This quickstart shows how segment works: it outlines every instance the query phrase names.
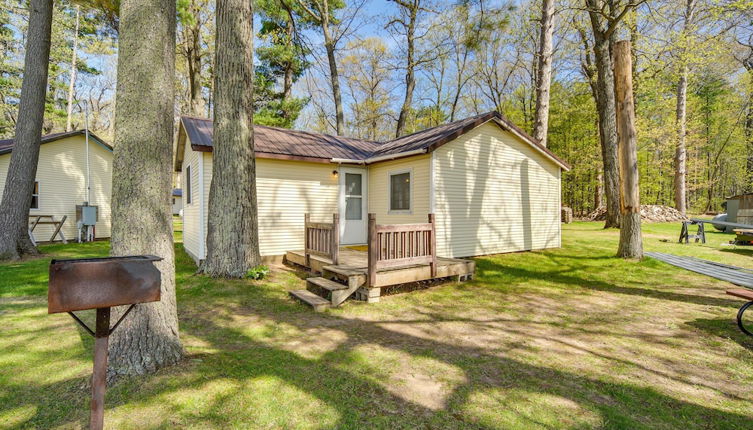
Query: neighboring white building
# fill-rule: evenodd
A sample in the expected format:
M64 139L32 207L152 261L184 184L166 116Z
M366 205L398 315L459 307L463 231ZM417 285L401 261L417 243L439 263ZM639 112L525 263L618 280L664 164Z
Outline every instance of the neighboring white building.
M70 132L51 134L42 137L35 186L30 215L52 215L58 220L67 215L62 231L67 240L71 240L77 238L76 215L76 206L88 201L90 205L98 207L98 218L95 227L95 237L100 238L109 238L111 229L111 194L113 150L111 146L93 134L89 133L88 158L90 181L90 193L87 199L87 146L84 130ZM0 140L0 194L4 188L14 143L14 139ZM38 241L48 241L54 231L51 225L38 225L33 232Z
M330 221L334 212L340 215L340 244L362 244L366 242L368 213L375 213L379 224L424 223L429 213L435 213L437 228L437 254L441 257L459 257L557 247L561 246L560 198L561 172L570 168L566 163L498 113L487 113L422 131L383 143L255 125L256 174L260 248L262 256L272 257L303 248L304 214L310 213L313 221ZM178 135L175 168L181 175L184 203L184 248L198 262L206 257L207 208L212 171L212 121L206 119L182 117Z
M172 190L172 215L179 215L182 208L183 208L182 199L182 190L178 188Z

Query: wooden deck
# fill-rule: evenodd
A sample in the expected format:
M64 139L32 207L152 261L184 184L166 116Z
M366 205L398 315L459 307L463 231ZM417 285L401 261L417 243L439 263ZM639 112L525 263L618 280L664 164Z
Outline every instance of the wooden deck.
M288 251L286 255L286 260L320 273L324 272L326 267L330 269L336 269L339 274L354 276L363 276L365 281L368 274L368 265L367 252L341 246L339 253L339 263L333 266L331 260L322 256L310 256L311 267L305 266L304 250ZM377 272L377 278L374 284L374 288L378 288L412 282L432 279L429 265L416 265L404 267L381 269ZM455 259L438 257L437 272L435 279L450 277L465 277L474 273L475 267L475 262L471 260Z
M306 260L303 250L290 251L286 252L286 261L322 274L322 278L308 278L307 289L331 301L331 306L337 306L353 295L358 299L371 303L378 302L383 287L398 285L414 282L446 278L453 278L457 280L467 280L473 276L475 269L475 262L471 260L444 258L437 258L436 276L432 276L430 264L378 269L376 277L371 284L368 278L368 261L367 252L345 247L340 247L338 264L333 265L331 259L323 256L310 255L310 266L306 266ZM307 303L316 310L324 309L317 298L313 297L304 290L291 291L292 296Z

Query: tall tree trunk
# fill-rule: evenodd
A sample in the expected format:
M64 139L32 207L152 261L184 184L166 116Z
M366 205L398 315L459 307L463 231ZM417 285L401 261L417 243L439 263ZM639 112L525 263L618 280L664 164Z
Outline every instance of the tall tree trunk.
M690 29L693 23L695 11L695 0L687 0L684 18L685 21L681 36L682 45L679 58L680 66L677 89L676 112L676 147L674 161L675 168L674 179L674 199L677 210L684 214L686 213L686 160L687 156L686 143L686 119L687 91L689 70L687 60L688 46L687 46Z
M201 23L199 16L201 12L198 5L197 1L193 0L191 4L191 12L194 17L193 25L188 28L187 41L189 45L187 55L188 78L190 103L190 111L192 115L199 116L204 116L206 107L203 96L202 70L201 37Z
M80 5L76 5L76 13L74 30L73 45L71 61L71 66L69 87L67 99L67 114L66 127L65 129L67 132L72 130L72 120L73 104L75 85L77 74L77 53L79 33L80 17Z
M682 65L680 72L677 89L676 112L676 145L674 159L674 200L676 209L684 215L686 212L686 160L687 156L686 143L686 113L688 68Z
M24 71L18 115L15 131L15 142L10 161L0 208L0 260L20 258L23 254L36 254L37 250L29 238L28 229L28 217L36 175L43 122L48 75L53 5L52 0L31 0L24 63Z
M742 191L748 192L753 191L753 95L749 91L748 98L748 104L746 110L746 116L744 126L744 133L746 140L746 152L747 156L746 161L746 167L747 179L746 184ZM743 62L745 68L748 74L748 78L752 84L753 82L753 55Z
M607 211L606 215L605 228L620 227L619 208L619 172L617 150L617 138L615 112L614 82L609 39L597 35L593 48L597 73L596 88L598 95L596 101L599 120L599 130L603 162L604 190Z
M635 117L633 99L631 54L629 41L619 41L614 46L614 63L617 131L619 142L620 183L621 190L620 199L621 223L620 237L617 256L625 258L642 258L643 254L641 226L639 180L637 156L637 139L635 127Z
M536 96L535 115L533 137L546 146L547 140L549 109L552 68L553 45L552 41L553 37L554 19L554 0L543 0L542 9L537 72L536 85Z
M596 185L594 191L594 210L599 209L603 204L603 175L600 169L597 174Z
M339 79L339 75L335 53L335 43L331 36L329 28L328 10L323 14L322 27L325 41L325 45L330 72L330 77L336 114L336 130L338 136L344 134L344 118L341 93ZM326 5L328 0L322 2Z
M249 269L260 264L258 231L255 164L253 133L253 8L251 0L217 0L216 29L215 88L213 174L209 198L207 243L208 254L201 271L212 276L242 278Z
M405 3L398 3L409 11L409 20L406 26L406 34L407 50L405 82L406 86L404 98L398 118L396 129L396 137L398 138L405 134L405 129L408 116L412 107L413 94L415 89L415 39L415 28L418 10L418 3L416 2L409 5Z
M290 100L292 94L293 78L294 70L292 61L290 61L285 64L283 83L283 101L287 101ZM286 35L288 43L291 49L296 49L295 40L295 30L294 17L291 9L286 7L286 10L288 17L286 24ZM287 113L284 114L287 118ZM287 6L287 3L283 4Z
M161 302L137 305L111 337L109 377L147 373L179 361L183 353L178 331L172 222L170 201L174 100L176 13L176 2L168 0L123 0L120 7L119 48L117 75L112 204L112 232L111 255L152 254L164 259L156 264L161 273Z

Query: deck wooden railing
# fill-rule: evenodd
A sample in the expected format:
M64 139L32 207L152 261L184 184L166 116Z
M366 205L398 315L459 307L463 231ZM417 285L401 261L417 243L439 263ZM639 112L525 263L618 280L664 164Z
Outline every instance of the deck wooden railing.
M317 255L327 257L331 260L334 265L338 264L339 254L339 218L338 214L333 214L333 223L310 222L310 214L306 213L305 218L304 252L306 267L311 267L310 262L310 255Z
M369 214L368 219L368 278L369 286L374 286L378 270L388 268L394 268L414 265L429 264L431 268L431 276L436 278L437 266L435 228L434 214L428 214L428 223L420 224L407 224L377 225L375 214Z

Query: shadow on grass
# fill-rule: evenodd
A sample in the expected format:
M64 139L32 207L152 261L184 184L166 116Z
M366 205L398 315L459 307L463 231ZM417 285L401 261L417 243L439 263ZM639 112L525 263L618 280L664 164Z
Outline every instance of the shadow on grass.
M602 423L614 428L691 427L747 428L752 422L749 417L679 400L652 389L624 383L610 383L591 377L525 363L486 348L463 346L395 331L382 326L392 321L372 322L343 318L333 314L315 315L263 288L252 293L257 308L282 309L282 312L257 312L241 305L230 305L225 317L210 317L194 314L190 326L201 328L190 333L213 347L217 352L188 358L202 360L190 366L188 360L179 366L161 371L156 375L127 381L112 388L108 409L131 402L146 403L163 398L163 394L189 389L200 389L213 380L237 381L236 387L208 400L202 409L187 411L174 405L173 414L188 414L191 425L225 428L238 425L237 418L228 413L229 407L248 381L264 376L274 377L316 398L339 413L333 428L504 428L509 425L555 427L557 422L542 422L538 413L499 404L510 422L494 423L468 416L467 407L476 393L489 390L517 391L553 396L572 401L580 408L597 413ZM357 349L371 345L441 362L461 369L465 379L451 391L440 409L430 408L392 393L376 380L349 369L349 364L359 362ZM278 324L290 325L303 332L327 326L343 332L347 337L335 347L314 360L265 343L232 326L233 316L262 316ZM86 394L65 388L81 386L83 378L75 378L44 386L31 385L25 388L25 396L0 397L6 408L34 405L37 413L23 424L32 426L46 423L52 426L68 424L78 415L78 425L85 421L81 412L57 415L56 411L86 409ZM175 377L149 383L168 372ZM54 397L42 395L51 390L65 395Z
M201 390L211 381L228 380L236 382L235 387L209 399L199 407L169 406L171 413L188 420L191 426L222 428L252 426L252 422L241 423L228 410L251 381L264 376L276 378L319 400L337 413L336 423L321 424L323 428L457 428L560 427L557 404L548 405L550 417L514 403L499 402L490 408L491 413L505 413L505 422L481 419L468 411L475 395L481 392L519 392L552 396L567 400L598 416L601 422L571 422L569 427L648 428L751 428L751 417L685 401L636 384L609 382L593 377L527 363L508 356L508 351L493 347L467 346L390 329L391 325L464 320L425 312L426 320L366 321L342 317L335 312L316 314L284 298L284 292L274 287L238 282L216 283L197 277L195 284L178 292L182 329L216 352L190 356L178 366L160 371L156 375L126 380L110 389L106 408L132 404L147 405L151 402L164 402L165 395L186 390ZM425 358L460 369L465 378L448 393L441 408L431 408L393 393L363 365L360 349L374 345L415 358ZM88 407L88 392L80 389L88 378L71 378L51 384L32 384L4 387L0 394L0 403L5 411L30 406L36 411L18 427L50 427L85 424ZM717 301L706 297L614 285L610 283L579 278L571 272L592 268L571 266L566 269L533 271L478 258L478 277L490 285L511 280L523 285L529 280L546 278L558 283L601 291L713 306L731 306L729 301ZM324 327L340 331L345 337L332 348L317 358L309 358L263 341L256 335L248 334L234 317L267 318L273 325L294 327L302 337ZM723 337L724 328L718 320L695 320L696 327ZM618 363L635 364L618 358L601 354L602 358ZM54 360L56 352L51 350L38 360ZM178 272L178 279L190 277L190 271L184 268ZM206 310L220 305L223 311L219 316ZM89 347L77 357L83 360L90 360ZM164 417L162 427L173 426L172 417ZM499 318L480 323L516 321ZM575 345L591 355L601 353ZM549 339L572 346L566 339Z
M697 319L686 324L722 339L728 339L734 341L744 348L753 351L753 337L747 336L739 330L736 320L736 312L726 319ZM750 322L747 322L746 328L751 326Z
M604 292L644 297L660 300L667 300L700 305L728 307L738 307L738 302L734 300L673 292L662 288L661 283L648 279L641 281L656 285L656 288L643 288L635 286L622 286L599 280L586 278L576 275L576 273L588 273L599 268L582 265L574 265L570 264L565 268L537 268L537 270L531 270L519 265L510 265L502 264L498 260L484 259L476 259L476 269L478 274L494 284L494 278L517 281L520 285L532 279L543 279L562 285L577 287ZM661 279L661 273L657 273L657 277L652 279ZM652 264L651 262L638 264Z

